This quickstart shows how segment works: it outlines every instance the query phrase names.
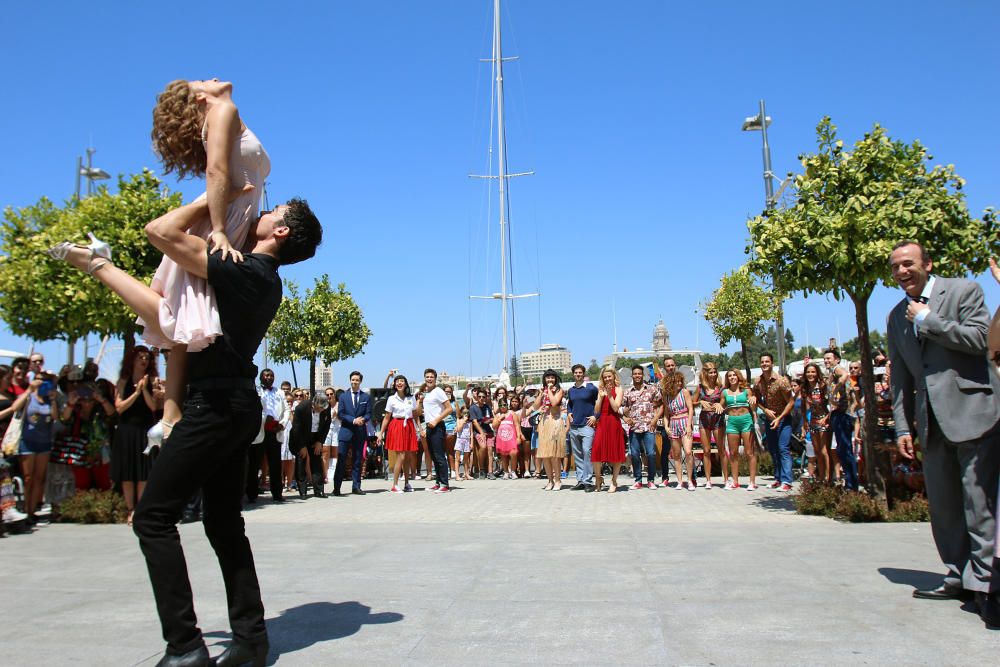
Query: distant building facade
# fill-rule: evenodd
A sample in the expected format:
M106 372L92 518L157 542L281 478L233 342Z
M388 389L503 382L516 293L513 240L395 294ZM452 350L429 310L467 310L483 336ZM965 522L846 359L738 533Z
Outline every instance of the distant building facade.
M654 329L652 343L652 349L655 354L665 353L671 350L669 333L661 318Z
M541 346L537 352L525 352L520 354L519 365L519 371L522 375L529 376L541 375L545 370L552 369L561 373L571 371L572 357L570 350L558 344L546 344Z
M333 368L318 360L315 367L314 379L317 390L320 390L326 387L333 386Z

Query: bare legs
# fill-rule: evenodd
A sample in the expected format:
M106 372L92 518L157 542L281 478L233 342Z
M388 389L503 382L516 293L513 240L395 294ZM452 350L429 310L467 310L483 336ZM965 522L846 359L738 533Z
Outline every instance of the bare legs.
M394 489L398 487L398 482L401 475L402 474L404 478L404 486L408 479L408 478L405 470L409 452L396 452L393 474L393 483L392 488Z
M714 431L716 446L721 465L724 485L728 481L730 474L730 469L729 452L723 426ZM710 482L709 469L706 466L706 475Z
M830 473L831 463L829 447L831 432L819 432L813 431L812 436L812 440L816 462L818 479L824 482L830 481Z
M25 486L25 510L29 517L33 517L35 512L41 504L43 498L49 457L49 452L39 454L29 454L21 455L20 460Z
M683 478L681 470L681 454L683 446L684 462L684 468L687 474L688 485L693 487L694 483L693 478L694 466L692 437L688 434L679 439L671 438L671 458L677 480L678 488L683 487Z
M744 452L747 456L749 460L749 466L750 488L756 487L757 462L757 457L756 446L752 438L752 433L747 432L740 434L727 433L729 448L729 459L731 470L732 481L735 488L739 488L739 447L742 441Z
M132 517L135 507L142 496L146 482L142 481L137 482L127 481L122 481L122 489L128 512L128 525L132 525Z
M161 420L164 424L164 437L169 436L170 428L181 419L181 406L185 397L187 365L187 346L175 343L171 348L167 361L167 374L165 386L165 396L163 416ZM151 321L143 317L144 322Z
M544 465L548 480L545 490L557 490L561 489L561 470L560 459L556 457L543 458Z

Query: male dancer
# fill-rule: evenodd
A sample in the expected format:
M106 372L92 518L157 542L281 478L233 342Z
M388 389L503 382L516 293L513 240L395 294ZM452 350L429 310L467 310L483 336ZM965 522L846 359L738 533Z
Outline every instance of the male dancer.
M252 358L281 302L281 285L277 266L295 263L313 256L323 234L320 224L304 200L293 200L261 215L250 235L256 245L241 263L208 252L206 241L185 231L207 215L207 204L202 199L172 211L148 224L146 230L151 243L192 275L205 279L215 292L223 334L201 352L188 354L189 387L183 415L162 449L134 515L133 526L145 556L167 649L158 666L187 667L265 663L268 647L262 604L250 547L240 515L248 448L259 430L262 407L253 382L257 372ZM210 658L195 616L186 565L176 526L187 500L200 489L204 495L204 530L216 553L225 582L233 643L215 662ZM154 315L161 297L144 284L84 247L62 244L50 253L91 274L119 295L136 313Z

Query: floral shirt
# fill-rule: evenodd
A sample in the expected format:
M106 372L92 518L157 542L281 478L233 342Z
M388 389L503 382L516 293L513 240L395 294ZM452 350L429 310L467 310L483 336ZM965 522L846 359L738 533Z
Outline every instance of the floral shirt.
M644 383L638 390L633 383L629 385L624 394L622 404L623 410L627 410L628 417L634 421L630 431L641 433L648 432L655 429L653 422L657 408L662 405L662 395L658 385Z
M753 386L753 391L760 406L773 411L776 415L780 415L792 398L791 386L788 379L772 373L766 381L763 374Z

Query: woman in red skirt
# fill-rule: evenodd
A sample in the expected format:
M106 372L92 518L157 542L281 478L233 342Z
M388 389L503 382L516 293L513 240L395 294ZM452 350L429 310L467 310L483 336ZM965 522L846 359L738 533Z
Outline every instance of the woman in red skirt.
M617 492L617 479L621 466L625 461L625 435L621 422L620 409L623 395L618 374L609 366L602 371L595 408L595 412L599 417L594 436L591 459L594 469L596 491L601 491L603 486L603 462L612 464L612 481L608 493Z
M410 452L418 452L418 445L415 418L421 411L415 399L411 396L407 379L399 374L394 381L395 393L388 398L385 413L378 438L380 443L385 442L388 450L397 452L394 469L392 493L404 493L398 486L399 476L404 469ZM408 474L404 472L404 488L410 491Z

